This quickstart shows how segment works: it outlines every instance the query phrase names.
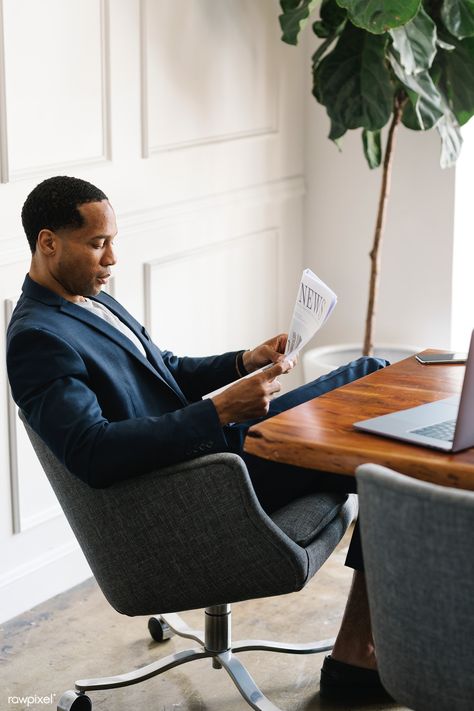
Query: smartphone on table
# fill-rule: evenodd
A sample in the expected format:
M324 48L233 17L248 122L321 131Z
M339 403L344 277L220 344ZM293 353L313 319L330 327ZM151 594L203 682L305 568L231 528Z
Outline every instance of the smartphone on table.
M467 357L467 353L459 352L446 352L448 353L419 354L415 355L416 360L423 364L461 364L466 362Z

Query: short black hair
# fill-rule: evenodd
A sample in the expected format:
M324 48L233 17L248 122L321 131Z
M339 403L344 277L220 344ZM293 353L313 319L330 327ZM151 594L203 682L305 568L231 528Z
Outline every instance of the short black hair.
M109 199L101 190L85 180L67 176L56 176L45 180L36 186L28 196L23 206L21 216L22 222L32 254L35 252L38 234L43 229L48 229L56 231L62 228L80 228L84 223L84 218L77 209L80 205L91 202L98 202Z

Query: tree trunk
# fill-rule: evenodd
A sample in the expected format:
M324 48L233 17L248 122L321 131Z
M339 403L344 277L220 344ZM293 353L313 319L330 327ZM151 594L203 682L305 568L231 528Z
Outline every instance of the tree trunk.
M395 96L393 115L388 134L384 157L383 170L376 224L372 249L370 253L371 265L368 306L367 310L363 351L363 355L373 355L373 347L374 331L380 272L381 248L385 227L388 200L390 192L391 176L396 132L401 120L404 105L406 101L406 95Z

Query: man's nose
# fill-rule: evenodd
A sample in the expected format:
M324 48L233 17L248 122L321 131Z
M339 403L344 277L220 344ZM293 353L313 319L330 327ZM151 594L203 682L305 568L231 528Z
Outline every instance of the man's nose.
M113 266L117 261L114 249L110 243L105 250L101 262L102 266Z

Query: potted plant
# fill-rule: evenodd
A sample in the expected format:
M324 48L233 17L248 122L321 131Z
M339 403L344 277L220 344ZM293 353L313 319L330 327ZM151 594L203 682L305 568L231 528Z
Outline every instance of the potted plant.
M350 130L361 129L363 150L370 169L382 166L381 185L372 247L369 291L363 348L358 347L359 353L373 354L375 317L380 273L380 257L389 196L396 135L402 125L411 130L425 131L436 128L441 140L441 168L453 166L460 153L462 142L460 127L474 115L474 0L300 0L280 0L282 13L279 17L283 41L296 46L301 31L311 18L313 33L322 40L312 56L313 95L326 109L330 122L329 138L340 148L343 135ZM382 145L382 129L387 126L385 145Z

